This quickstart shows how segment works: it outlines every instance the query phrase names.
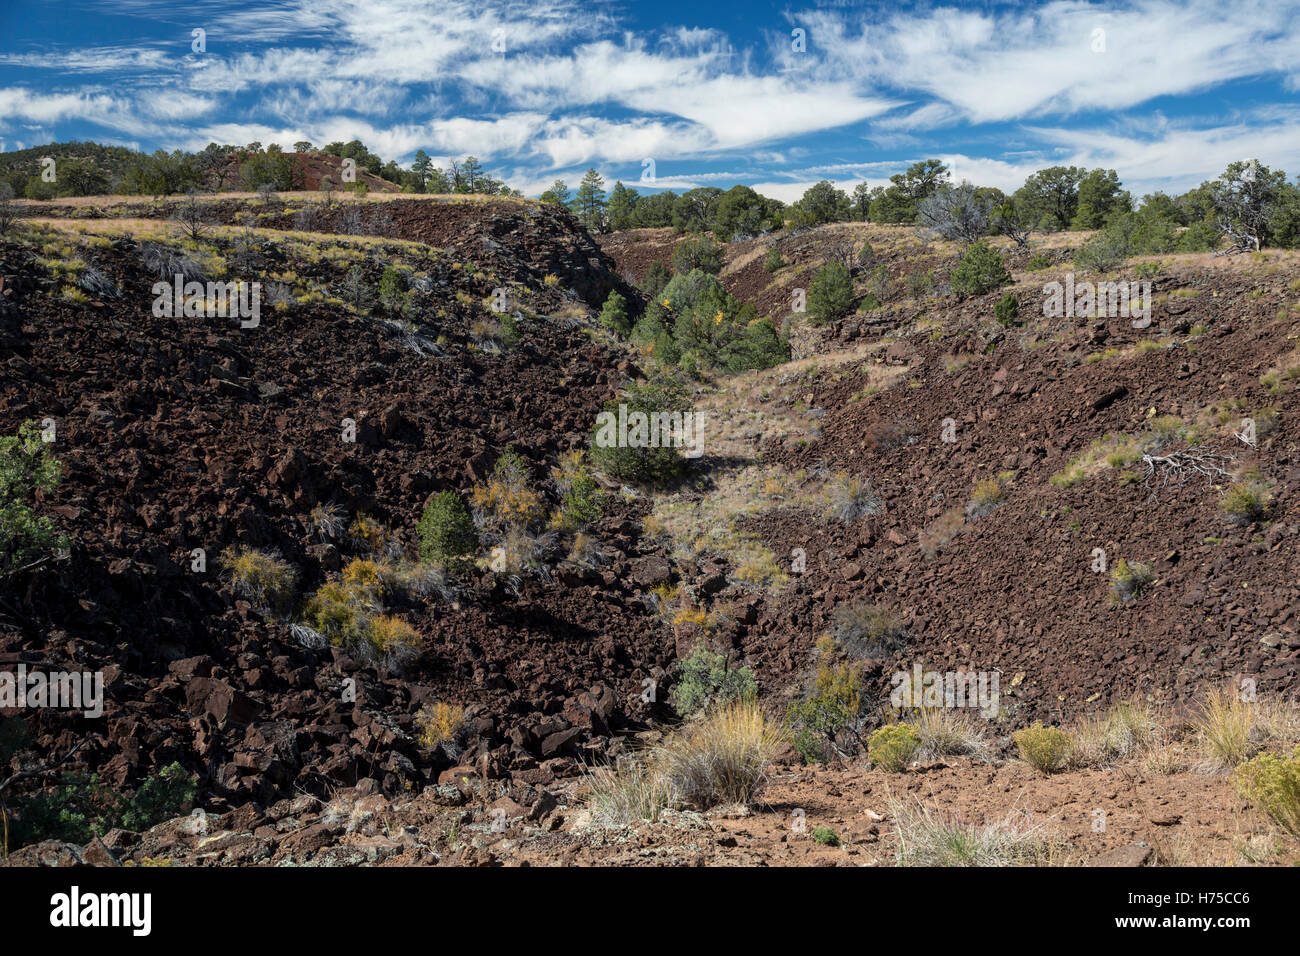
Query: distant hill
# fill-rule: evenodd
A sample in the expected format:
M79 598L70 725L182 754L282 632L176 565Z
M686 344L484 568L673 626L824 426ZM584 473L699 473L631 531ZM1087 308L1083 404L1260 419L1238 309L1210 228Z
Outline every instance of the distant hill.
M52 143L20 150L0 152L0 180L9 181L17 195L22 195L25 181L40 174L42 158L53 158L58 166L69 160L76 160L101 174L103 180L109 184L123 176L126 170L138 153L125 147L104 145L92 142L74 142Z
M267 182L279 190L318 190L327 176L338 190L353 190L360 184L369 192L398 193L402 192L477 193L496 195L520 195L486 172L473 156L441 171L425 160L420 173L384 161L356 140L317 148L303 141L297 151L289 152L255 143L244 146L211 144L196 152L160 150L150 153L90 142L51 143L26 149L0 153L0 183L8 183L16 196L36 200L115 193L134 194L173 194L193 188L206 192L249 191ZM41 178L44 158L54 159L57 179L49 182ZM344 163L353 163L352 174L344 179Z

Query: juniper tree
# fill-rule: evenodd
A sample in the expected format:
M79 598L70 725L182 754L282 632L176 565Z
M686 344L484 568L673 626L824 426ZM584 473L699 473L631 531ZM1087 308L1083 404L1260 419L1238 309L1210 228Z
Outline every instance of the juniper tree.
M1286 185L1285 173L1280 170L1274 172L1254 159L1231 163L1222 175L1209 186L1216 220L1219 229L1229 238L1231 244L1226 253L1257 251L1269 238L1269 221L1273 213L1281 191Z

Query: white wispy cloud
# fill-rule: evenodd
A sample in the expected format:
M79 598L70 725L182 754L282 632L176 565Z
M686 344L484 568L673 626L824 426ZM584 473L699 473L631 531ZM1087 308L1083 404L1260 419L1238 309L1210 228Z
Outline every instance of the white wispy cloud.
M1300 86L1300 0L1242 0L1228 10L1212 0L1126 0L1103 7L1083 0L1056 0L1040 5L794 8L783 14L790 27L806 30L807 52L791 50L789 30L772 26L763 44L745 47L721 30L673 23L641 36L626 30L617 6L572 0L279 0L236 6L222 0L104 0L105 11L176 26L174 38L73 48L59 44L0 53L0 76L19 75L0 89L0 133L90 123L110 136L160 145L204 145L208 140L323 143L359 138L382 156L407 161L418 147L441 156L477 155L535 185L589 166L616 174L654 158L669 189L741 182L788 200L822 178L848 189L859 182L882 183L909 162L879 155L943 158L957 177L1012 190L1032 171L1058 162L1116 168L1131 188L1171 188L1198 182L1245 155L1300 169L1296 107L1258 94L1231 115L1167 116L1151 107L1226 84L1264 79L1292 92ZM191 52L189 30L205 29L207 51Z
M1300 2L1288 0L1264 3L1247 0L1227 8L1213 0L1149 0L1103 7L1077 0L1059 0L1045 5L981 12L946 6L890 15L846 14L831 9L789 14L791 22L806 26L810 35L809 54L825 71L890 88L925 91L974 122L1020 119L1044 113L1123 109L1166 95L1183 94L1232 80L1269 75L1293 75L1300 58Z

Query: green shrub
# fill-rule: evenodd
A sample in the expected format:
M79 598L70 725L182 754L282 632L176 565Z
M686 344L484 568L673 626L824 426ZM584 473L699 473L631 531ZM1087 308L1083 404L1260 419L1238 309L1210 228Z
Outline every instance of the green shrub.
M1130 253L1130 247L1123 239L1109 232L1102 232L1090 239L1077 250L1074 256L1074 264L1078 269L1094 272L1108 272L1121 265Z
M607 403L604 409L615 423L613 429L607 430L599 421L593 426L590 455L593 467L619 480L645 484L662 484L679 477L686 463L679 448L666 446L658 447L619 445L616 434L610 436L609 431L616 431L620 404L626 404L628 414L639 411L645 413L684 413L690 410L688 398L681 387L665 380L630 385L616 398Z
M508 346L517 344L520 339L520 334L517 320L513 314L507 312L500 314L498 322L499 326L499 337L502 343Z
M631 325L628 315L625 298L616 290L610 292L604 303L600 317L601 324L620 335L628 335L631 330Z
M1264 752L1235 769L1232 780L1239 793L1259 806L1282 828L1293 835L1300 835L1300 746L1289 756Z
M744 303L729 294L717 278L698 269L686 274L675 276L647 306L631 335L633 342L640 345L653 344L655 359L665 365L676 365L693 375L704 368L732 371L767 368L788 360L790 356L789 346L769 320L759 317L753 303Z
M603 495L598 484L587 469L581 449L563 455L556 467L552 469L551 477L560 498L561 506L558 524L562 529L572 531L580 529L601 516Z
M187 773L179 763L174 762L140 785L134 796L125 802L119 824L122 828L136 832L141 832L180 814L184 806L194 800L196 793L196 778Z
M752 320L718 350L715 361L718 367L730 372L770 368L791 360L791 350L789 342L781 336L769 318L761 317Z
M882 304L875 294L869 291L865 294L858 307L858 312L862 313L876 311L880 309Z
M793 746L808 763L824 762L831 756L837 734L855 729L861 710L861 667L853 662L834 664L829 659L836 649L833 640L824 637L818 646L821 656L817 666L814 690L805 698L792 702L787 709L787 722L793 730Z
M915 727L909 724L892 724L881 727L869 736L867 744L868 757L873 766L888 772L903 772L920 747L920 737Z
M132 797L125 797L106 786L97 776L66 775L56 785L21 796L15 802L19 811L11 820L11 838L19 846L52 839L81 845L115 828L140 832L183 813L196 794L196 781L177 763L172 763L144 782Z
M732 668L726 655L709 650L705 643L699 642L689 656L679 662L679 676L669 695L669 700L675 711L682 718L690 717L711 705L727 703L737 700L752 701L757 698L757 685L751 669L747 667Z
M464 561L476 551L479 545L479 536L468 509L458 494L449 490L438 493L424 509L416 530L420 538L420 556L424 562L453 565Z
M808 293L807 307L810 320L820 326L838 321L849 315L853 308L853 286L849 270L839 262L831 262L822 266L815 276Z
M716 275L721 269L723 263L721 247L711 239L702 235L683 240L675 249L672 256L673 271L680 275L688 274L697 269L707 273Z
M62 546L62 539L56 537L50 517L36 514L32 504L37 494L50 495L62 481L62 465L52 454L49 444L43 441L37 423L28 422L21 425L17 435L0 437L0 579L7 573L28 563L50 548Z
M779 250L773 247L766 254L764 260L764 267L767 272L772 273L776 272L786 264Z
M1028 261L1026 267L1028 271L1039 271L1047 269L1052 266L1052 260L1046 255L1042 253L1035 253Z
M656 260L648 267L646 275L638 287L650 298L655 300L672 279L672 272L663 262Z
M1130 562L1122 558L1111 573L1111 590L1113 598L1119 603L1126 604L1144 595L1149 589L1154 580L1154 573L1148 565L1137 562Z
M971 245L950 273L950 282L953 293L962 298L984 294L1010 282L1011 278L1006 270L1002 256L982 240Z
M378 288L378 298L382 305L390 312L396 314L404 312L409 302L409 294L406 290L404 277L399 270L392 266L386 266L383 271Z
M1008 292L995 304L994 313L998 322L1005 327L1015 324L1019 314L1019 301L1013 293Z
M1072 741L1068 734L1054 727L1044 727L1039 721L1033 725L1016 732L1012 736L1017 746L1021 759L1037 770L1045 774L1056 772L1064 768L1072 750Z
M841 841L837 832L829 827L823 826L819 826L813 829L812 838L816 843L827 846L836 847L841 846Z
M923 299L931 295L935 288L934 274L932 270L914 270L906 274L904 284L909 296L914 299Z
M1272 506L1272 494L1264 485L1254 481L1239 481L1230 486L1225 493L1222 502L1223 510L1234 523L1246 525L1266 517Z

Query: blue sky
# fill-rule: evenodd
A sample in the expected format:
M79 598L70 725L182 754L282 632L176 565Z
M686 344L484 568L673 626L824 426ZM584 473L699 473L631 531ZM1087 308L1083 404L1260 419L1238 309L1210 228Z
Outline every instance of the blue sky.
M596 2L569 0L278 0L255 3L159 0L0 0L0 150L86 138L142 148L198 148L210 141L237 143L361 140L381 156L407 165L418 147L440 160L470 154L531 196L559 177L574 185L586 168L637 185L653 160L653 189L748 183L768 195L791 201L817 180L882 183L915 159L940 156L959 178L1012 190L1033 170L1057 163L1112 167L1135 192L1187 189L1245 157L1300 174L1300 1L1145 0L1129 3L942 3ZM193 51L195 29L205 30L205 50Z

